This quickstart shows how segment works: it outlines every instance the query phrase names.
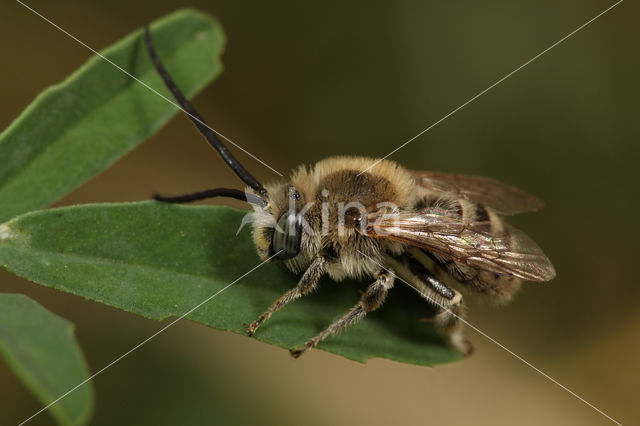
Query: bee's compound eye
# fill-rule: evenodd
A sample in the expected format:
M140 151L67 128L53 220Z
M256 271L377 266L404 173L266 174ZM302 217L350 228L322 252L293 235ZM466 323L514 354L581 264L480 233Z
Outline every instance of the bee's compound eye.
M288 259L296 256L299 252L301 243L301 233L302 229L300 216L296 214L291 214L288 212L284 212L280 218L274 231L271 244L273 253L279 253L274 257L281 260Z

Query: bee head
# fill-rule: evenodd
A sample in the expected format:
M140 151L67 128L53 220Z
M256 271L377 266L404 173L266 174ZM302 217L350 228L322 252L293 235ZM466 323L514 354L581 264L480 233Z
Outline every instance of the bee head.
M265 259L275 255L274 259L287 260L296 257L300 252L303 241L303 230L305 207L305 197L297 188L290 183L281 183L273 185L267 185L268 197L266 206L262 209L254 207L254 216L252 221L254 227L253 236L259 255Z

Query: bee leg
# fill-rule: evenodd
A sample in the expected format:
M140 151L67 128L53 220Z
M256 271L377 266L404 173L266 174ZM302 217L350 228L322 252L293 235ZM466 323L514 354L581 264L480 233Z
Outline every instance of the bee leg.
M304 273L296 287L289 290L280 297L261 315L257 319L247 326L247 335L252 336L260 325L269 318L274 313L290 302L310 293L315 289L320 279L326 270L326 259L323 257L317 257Z
M460 292L452 289L432 275L429 271L425 270L416 280L413 280L413 284L418 290L422 297L437 307L438 311L434 318L435 323L437 328L443 332L447 338L448 342L465 356L469 356L473 351L473 346L465 337L463 331L464 323L459 320L464 317L466 309Z
M415 259L408 257L388 258L389 263L395 267L400 277L408 283L426 300L437 308L438 312L433 319L437 328L444 333L449 344L457 349L465 356L469 356L473 351L473 346L465 337L463 331L464 323L459 319L464 318L465 310L461 293L451 288L435 276L423 265Z
M367 289L362 295L360 301L350 310L343 316L335 321L323 331L308 341L302 348L289 351L294 358L301 356L304 352L313 347L329 336L355 323L361 319L369 312L371 312L379 308L385 300L389 289L393 287L394 277L393 273L383 270L378 273L376 279Z
M460 319L464 317L466 310L462 300L462 296L458 291L452 290L455 294L448 304L438 306L439 312L434 316L434 321L439 329L444 332L450 345L459 350L465 356L470 356L473 352L473 345L465 337L463 331L464 324Z

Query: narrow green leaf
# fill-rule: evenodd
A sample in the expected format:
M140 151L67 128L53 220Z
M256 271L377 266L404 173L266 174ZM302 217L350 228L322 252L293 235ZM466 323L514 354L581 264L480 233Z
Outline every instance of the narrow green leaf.
M0 223L18 214L45 207L108 167L120 157L148 138L179 110L174 106L100 57L94 56L62 83L46 88L0 136ZM187 96L191 97L221 72L222 68L219 58L223 50L224 36L218 23L208 16L192 10L181 10L151 24L152 35L159 54L171 74ZM138 30L101 52L110 60L170 99L171 95L165 88L147 56L141 37L142 31Z
M0 226L0 265L29 280L75 294L156 320L182 315L260 264L247 229L234 235L244 212L226 207L168 205L150 202L88 205L48 210L26 214ZM414 364L431 365L460 359L459 353L445 345L430 325L419 320L433 314L430 306L411 290L399 283L391 292L386 304L354 327L322 343L319 348L362 362L372 357L381 357ZM252 321L280 295L296 284L298 278L276 263L266 263L187 316L191 319L216 328L244 334L244 324ZM344 282L338 283L325 279L317 293L292 303L276 314L257 331L257 339L287 348L298 346L321 330L356 303L366 283Z
M16 374L44 405L49 404L65 393L85 380L89 377L88 369L80 348L74 337L74 327L72 323L52 313L28 297L18 294L0 294L0 353L6 360L11 368ZM81 425L87 422L93 409L93 389L91 383L86 383L48 409L60 425Z

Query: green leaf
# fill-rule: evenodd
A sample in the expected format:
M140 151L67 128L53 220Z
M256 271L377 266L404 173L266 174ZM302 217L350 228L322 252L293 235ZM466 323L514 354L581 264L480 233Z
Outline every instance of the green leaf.
M0 353L6 360L13 371L37 397L44 405L49 404L68 391L84 381L89 377L88 369L80 348L74 337L74 324L52 313L28 297L18 294L0 294ZM52 415L61 425L81 425L87 422L93 409L93 389L91 383L86 383L49 408Z
M137 203L85 205L28 213L0 226L0 264L18 275L40 284L75 294L156 320L182 315L260 264L248 228L235 235L244 212L226 207L206 206L179 206L148 202ZM348 330L321 343L320 348L360 362L376 356L421 365L431 365L460 359L460 354L442 342L430 324L419 320L433 314L430 306L411 290L398 282L384 306ZM296 284L298 278L276 263L266 263L188 315L189 319L220 329L244 333L244 324L256 319L277 297ZM255 338L286 348L297 347L313 336L356 303L366 283L344 282L340 283L324 280L317 293L293 302L277 313L258 330Z
M45 207L108 167L120 157L141 143L157 130L174 114L180 110L99 56L94 56L66 80L43 91L0 136L0 223L18 214ZM187 96L191 97L221 72L222 68L219 58L223 50L224 36L218 23L208 16L192 10L181 10L151 24L152 35L159 54L171 74ZM137 30L101 53L110 60L170 99L171 95L165 88L149 60L141 38L141 30Z

